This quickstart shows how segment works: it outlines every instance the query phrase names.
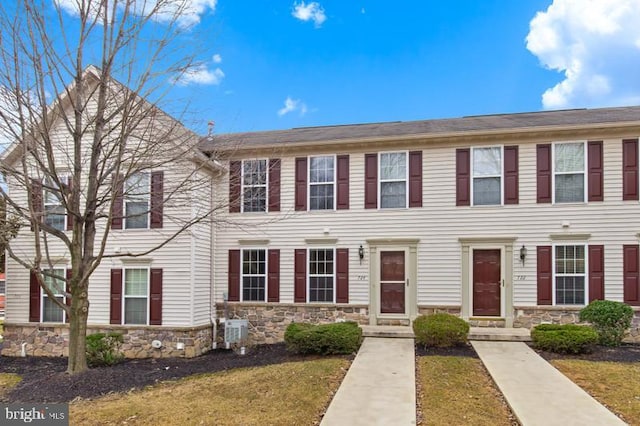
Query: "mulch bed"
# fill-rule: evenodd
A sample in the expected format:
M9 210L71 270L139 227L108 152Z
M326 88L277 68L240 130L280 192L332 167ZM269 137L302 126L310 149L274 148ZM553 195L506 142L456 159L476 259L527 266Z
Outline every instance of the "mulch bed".
M431 355L444 356L469 357L478 358L478 355L470 344L463 345L446 348L426 347L417 343L416 348L416 356L433 356Z
M576 355L564 354L560 354L533 349L547 361L561 359L573 359L593 361L603 361L629 363L640 362L640 345L634 344L624 344L618 347L608 347L596 346L591 353Z

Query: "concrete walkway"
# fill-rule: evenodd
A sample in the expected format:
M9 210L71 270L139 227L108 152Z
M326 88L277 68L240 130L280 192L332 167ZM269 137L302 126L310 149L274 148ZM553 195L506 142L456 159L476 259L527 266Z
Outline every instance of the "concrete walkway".
M472 345L505 397L517 418L524 426L581 425L621 425L626 424L603 406L537 354L524 343L518 342L473 341Z
M366 425L389 425L400 426L416 424L415 356L414 339L365 337L358 353L330 405L321 423L322 426Z

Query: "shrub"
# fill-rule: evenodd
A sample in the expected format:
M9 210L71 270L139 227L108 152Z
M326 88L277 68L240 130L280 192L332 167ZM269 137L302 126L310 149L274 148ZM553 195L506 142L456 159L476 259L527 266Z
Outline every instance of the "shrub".
M597 343L598 339L598 334L592 327L584 325L568 324L561 325L557 324L542 324L537 326L531 331L531 335L534 347L551 352L571 354L578 354L590 352L593 345Z
M116 364L123 360L123 356L119 350L120 346L123 341L123 337L121 333L110 332L112 333L95 333L86 336L86 349L87 361L90 367L103 366L108 366Z
M580 311L580 320L588 322L592 325L599 335L599 344L606 346L619 346L621 343L627 329L631 326L631 322L634 314L632 308L625 303L606 300L597 300L592 302Z
M448 347L465 344L469 333L469 324L459 317L445 313L437 313L430 315L423 315L416 318L413 323L413 330L417 342L426 346Z
M324 355L335 354L349 354L357 351L362 341L362 331L356 322L343 322L329 324L315 325L304 323L292 323L287 328L284 336L287 347L290 351L302 354L320 354Z

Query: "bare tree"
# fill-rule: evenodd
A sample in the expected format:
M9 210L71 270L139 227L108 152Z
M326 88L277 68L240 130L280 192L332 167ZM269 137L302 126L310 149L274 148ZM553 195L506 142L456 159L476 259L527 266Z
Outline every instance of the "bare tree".
M33 250L27 253L13 249L10 241L7 254L34 275L49 298L64 310L69 321L69 341L68 374L86 371L85 341L89 308L88 291L92 274L106 257L145 255L164 246L195 224L207 220L214 213L211 205L197 197L210 189L210 176L216 165L195 148L199 138L158 108L172 82L189 72L194 63L185 46L178 44L184 27L181 18L191 2L185 0L66 0L44 1L20 0L11 5L0 5L0 102L0 129L12 142L1 164L10 191L1 190L9 212L23 224L20 234L32 232ZM117 253L106 249L113 226L145 217L151 220L173 207L188 206L192 214L167 218L174 225L163 233L162 241L137 253ZM153 181L151 170L172 170L171 179L164 182L161 204L141 203L124 212L121 198L144 199L158 182ZM56 258L62 251L70 260L70 274L61 277L54 268ZM77 15L71 26L65 16L70 4ZM56 298L56 294L65 294L70 304Z

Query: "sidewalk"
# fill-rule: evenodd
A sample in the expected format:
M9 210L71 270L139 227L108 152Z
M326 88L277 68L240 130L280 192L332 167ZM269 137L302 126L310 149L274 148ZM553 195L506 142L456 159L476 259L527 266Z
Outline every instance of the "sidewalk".
M472 341L472 345L505 397L517 418L524 426L581 425L622 425L626 424L562 374L525 344L517 342Z
M321 426L370 425L396 425L400 426L416 424L415 371L415 352L413 339L366 337L363 342L352 364L321 422Z

